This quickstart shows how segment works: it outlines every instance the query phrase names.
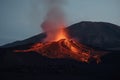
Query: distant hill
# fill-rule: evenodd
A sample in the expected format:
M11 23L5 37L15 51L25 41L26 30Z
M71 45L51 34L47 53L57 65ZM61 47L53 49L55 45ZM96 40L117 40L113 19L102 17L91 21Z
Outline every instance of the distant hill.
M110 23L102 22L82 22L75 24L69 27L68 28L69 32L71 36L77 39L82 43L87 45L99 48L109 50L120 50L120 26L115 25Z
M103 49L108 50L120 50L120 26L115 25L110 23L102 22L98 22L82 21L84 22L77 23L70 26L66 28L68 31L69 35L73 38L75 38L82 43L89 46ZM30 44L38 42L40 42L47 36L43 33L42 33L40 34L39 34L30 38L26 39L22 41L18 41L4 45L4 46L1 47L5 48L12 47L20 45Z

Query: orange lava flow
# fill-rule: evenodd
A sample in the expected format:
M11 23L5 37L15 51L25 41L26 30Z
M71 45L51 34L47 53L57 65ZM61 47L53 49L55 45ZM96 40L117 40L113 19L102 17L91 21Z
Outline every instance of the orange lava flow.
M49 58L54 58L59 59L64 58L68 58L83 62L87 62L87 63L92 60L96 60L97 63L101 62L100 61L100 57L104 54L100 54L104 52L97 51L82 44L81 44L75 40L74 40L69 37L64 29L60 29L56 35L55 38L55 40L51 42L37 43L33 45L30 49L24 50L15 50L15 52L29 52L33 51L38 53Z

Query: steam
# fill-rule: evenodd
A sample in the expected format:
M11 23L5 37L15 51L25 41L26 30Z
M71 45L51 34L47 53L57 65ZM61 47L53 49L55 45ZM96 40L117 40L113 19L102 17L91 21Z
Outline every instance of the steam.
M46 0L46 3L48 7L48 11L44 21L43 22L41 26L43 30L46 34L47 36L44 40L44 42L48 42L56 40L55 39L58 35L61 30L61 29L65 28L66 23L65 25L66 22L64 17L64 13L61 7L61 3L63 2L60 2L64 0Z

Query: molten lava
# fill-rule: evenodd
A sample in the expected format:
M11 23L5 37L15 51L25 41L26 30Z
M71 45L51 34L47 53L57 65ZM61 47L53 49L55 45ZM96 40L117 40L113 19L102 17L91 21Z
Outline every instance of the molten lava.
M75 40L73 40L68 37L67 37L66 33L62 28L59 32L59 33L56 38L55 41L50 42L38 43L34 44L30 49L24 50L15 50L15 52L29 52L33 51L38 53L49 58L60 58L58 59L63 58L69 58L77 60L77 61L88 62L93 59L94 59L98 62L96 63L100 62L100 56L103 56L99 54L101 53L101 52L93 50L93 49L88 47L81 44Z

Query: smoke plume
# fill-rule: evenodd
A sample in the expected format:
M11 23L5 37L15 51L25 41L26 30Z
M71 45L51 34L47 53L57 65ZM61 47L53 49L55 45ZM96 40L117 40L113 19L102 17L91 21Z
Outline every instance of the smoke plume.
M41 26L43 30L46 34L47 36L44 40L44 42L48 42L56 40L55 39L61 31L64 27L65 28L66 23L64 15L64 13L61 7L62 5L60 4L64 1L62 0L46 0L46 3L48 7L48 11L46 16L45 19L41 25Z

